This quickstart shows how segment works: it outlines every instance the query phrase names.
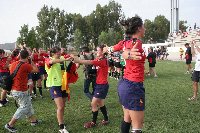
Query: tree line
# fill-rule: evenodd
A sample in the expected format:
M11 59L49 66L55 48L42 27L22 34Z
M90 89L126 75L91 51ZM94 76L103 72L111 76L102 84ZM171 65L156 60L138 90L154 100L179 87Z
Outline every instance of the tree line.
M114 1L110 1L107 5L103 6L99 4L96 5L96 9L86 16L82 16L81 14L72 13L68 13L58 8L49 7L45 4L37 14L38 22L39 22L38 26L29 28L28 24L24 24L19 31L20 35L17 39L17 44L25 43L32 48L37 48L41 47L45 48L50 48L56 45L60 45L61 47L65 47L68 45L74 46L77 50L78 49L83 46L88 46L93 49L99 44L103 43L108 45L112 45L116 44L119 40L123 39L123 35L124 31L119 22L126 18L122 10L122 5ZM146 30L145 36L143 40L145 44L150 41L153 42L158 42L162 40L166 40L168 36L170 28L170 22L162 15L158 15L153 21L146 19L144 22ZM184 31L186 30L185 21L181 21L180 24Z

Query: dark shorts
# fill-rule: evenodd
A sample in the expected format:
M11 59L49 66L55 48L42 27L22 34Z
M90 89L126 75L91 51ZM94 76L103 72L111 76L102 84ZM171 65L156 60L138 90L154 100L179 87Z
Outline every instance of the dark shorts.
M186 59L186 64L191 64L191 61L193 60L189 59Z
M1 89L4 85L2 84L4 79L5 79L11 74L8 72L0 72L0 85Z
M50 94L52 99L61 97L64 98L68 97L68 93L65 92L67 91L62 91L61 88L61 86L54 86L50 88Z
M31 73L31 76L33 81L37 81L37 80L41 79L41 77L40 73Z
M121 68L121 66L120 62L115 62L114 65L116 68Z
M200 75L200 71L195 71L195 69L192 75L192 81L197 82L199 82Z
M31 79L32 79L32 74L29 73L28 76L28 80Z
M107 84L96 84L95 87L94 93L93 97L101 99L105 99L107 95L109 87L109 85Z
M39 69L40 75L48 74L47 73L45 69L45 66L40 66Z
M108 61L109 67L113 67L114 66L114 62L112 61Z
M155 67L155 64L157 63L149 63L149 67Z
M145 108L145 89L143 85L143 83L133 82L126 79L124 79L122 78L119 82L118 86L118 90L119 100L121 104L125 109L137 111L143 111Z
M9 72L0 72L0 82L4 79L8 77L10 74Z

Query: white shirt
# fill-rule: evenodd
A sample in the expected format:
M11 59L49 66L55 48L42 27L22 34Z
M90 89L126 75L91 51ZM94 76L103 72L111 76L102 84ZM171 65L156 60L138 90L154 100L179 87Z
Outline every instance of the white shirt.
M195 69L193 70L197 71L200 71L200 54L199 52L196 56L196 58Z

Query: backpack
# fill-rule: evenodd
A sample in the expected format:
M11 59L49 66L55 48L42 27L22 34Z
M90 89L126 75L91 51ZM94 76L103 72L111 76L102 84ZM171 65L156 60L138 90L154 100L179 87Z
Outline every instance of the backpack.
M17 73L20 67L23 63L24 62L20 62L17 66L13 73L9 75L9 76L4 78L2 82L3 82L2 85L2 87L4 90L11 91L13 83L13 80Z
M88 75L96 75L97 71L96 67L92 65L85 65L86 68L85 73ZM87 56L85 55L83 55L85 60L89 60ZM94 60L94 55L93 54L89 55L93 58L91 59Z

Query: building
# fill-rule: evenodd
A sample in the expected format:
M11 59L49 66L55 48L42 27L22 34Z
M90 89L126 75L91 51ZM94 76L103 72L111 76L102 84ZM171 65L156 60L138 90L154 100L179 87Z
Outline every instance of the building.
M0 44L0 49L9 50L11 51L15 49L16 47L16 43L14 42L15 43L10 43Z

